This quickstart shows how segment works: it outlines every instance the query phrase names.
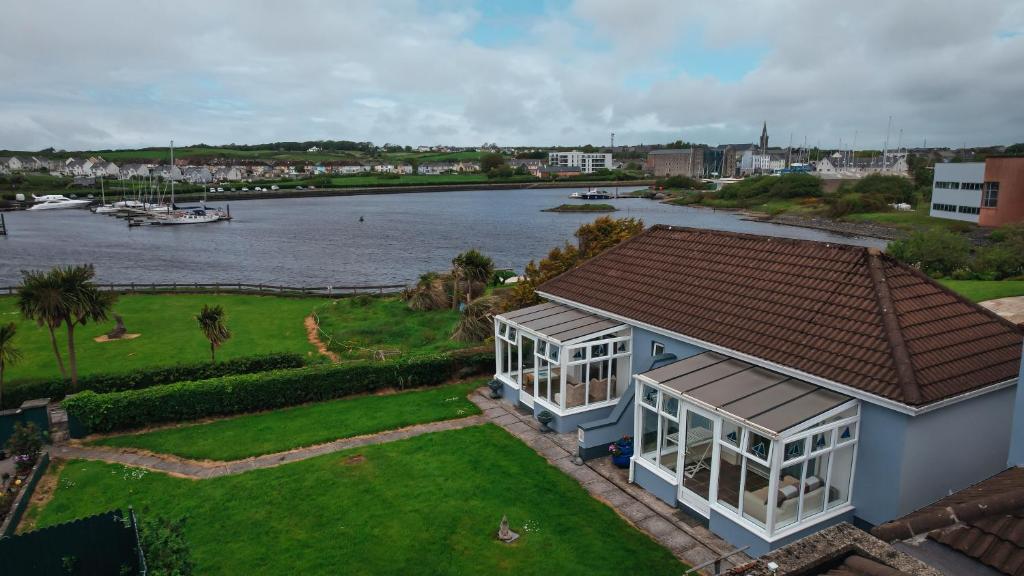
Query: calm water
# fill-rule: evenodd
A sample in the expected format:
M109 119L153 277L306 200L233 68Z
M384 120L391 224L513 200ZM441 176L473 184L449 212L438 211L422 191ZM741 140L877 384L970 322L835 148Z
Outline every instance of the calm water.
M235 201L229 203L234 221L204 225L128 228L125 221L80 210L5 213L10 235L0 238L0 286L18 284L21 269L46 268L60 264L93 263L102 282L233 282L302 285L336 285L409 283L426 271L447 269L454 254L475 247L490 255L498 266L520 270L530 260L544 256L549 249L569 239L580 224L595 219L593 214L559 214L539 211L567 202L570 189L526 190L508 190ZM643 199L608 200L620 209L615 215L641 217L648 225L657 223L880 246L885 242L867 238L850 238L815 230L746 221L731 213L664 205Z

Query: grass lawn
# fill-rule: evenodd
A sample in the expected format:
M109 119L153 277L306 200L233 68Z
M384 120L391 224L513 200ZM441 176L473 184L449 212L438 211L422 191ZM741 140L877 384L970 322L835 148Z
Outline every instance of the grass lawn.
M371 395L312 404L262 413L223 419L208 423L168 428L147 433L109 437L93 442L100 445L138 448L195 459L234 460L323 443L343 438L375 433L428 422L458 418L479 413L479 409L466 398L470 391L483 385L486 380L478 380L388 395Z
M52 500L40 511L33 507L29 515L42 527L132 504L140 515L188 516L186 531L198 574L479 574L596 575L600 574L679 575L687 568L662 547L627 524L607 506L591 498L575 481L550 465L528 447L499 428L489 425L424 435L403 441L360 448L273 468L196 482L93 461L72 461L63 468ZM494 537L503 513L522 538L509 546Z
M1024 295L1024 280L985 281L981 280L960 280L940 279L939 282L948 288L959 293L970 300L977 302L1007 297Z
M916 209L909 211L901 211L866 213L851 214L842 218L846 220L856 222L871 222L911 231L923 230L935 227L945 228L954 232L966 232L976 227L966 222L930 217L929 212L929 204L922 201Z
M329 347L340 355L341 359L356 359L373 357L373 351L378 349L399 350L405 355L438 353L472 346L474 345L451 340L450 335L459 318L459 312L450 310L432 311L412 311L399 298L353 298L334 301L317 310L323 330L332 337Z
M120 297L113 310L122 316L129 333L140 333L140 338L98 344L92 338L109 332L114 326L113 316L108 322L76 328L79 374L125 372L136 369L209 360L209 347L194 318L204 304L219 304L224 307L232 337L217 353L218 360L274 352L313 353L314 349L307 340L303 319L324 299L212 294L208 295L133 295ZM25 358L7 369L5 381L15 384L19 381L58 378L59 372L50 345L48 331L20 317L15 297L0 297L0 322L14 321L19 327L15 342ZM58 331L58 342L64 354L64 329Z

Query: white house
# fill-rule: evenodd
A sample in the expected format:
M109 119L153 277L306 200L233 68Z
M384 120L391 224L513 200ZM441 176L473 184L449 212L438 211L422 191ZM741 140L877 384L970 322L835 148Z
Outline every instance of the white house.
M151 175L154 177L167 180L180 181L183 177L181 169L177 166L169 165L160 165L152 168Z
M548 163L551 166L574 167L580 168L582 173L592 173L601 170L611 169L612 161L612 153L590 153L578 151L572 151L568 152L549 152Z
M106 161L98 161L91 168L92 175L95 177L106 177L117 178L120 173L119 167L112 162Z
M16 157L0 157L0 172L5 173L5 174L22 170L22 163L20 159Z
M126 164L121 167L119 172L120 178L125 180L137 177L148 177L150 173L150 169L148 165L144 164Z
M243 179L242 171L237 166L225 166L216 168L212 175L214 180L219 181L239 181Z
M187 166L183 172L183 177L185 181L195 184L206 184L213 181L213 175L207 166Z

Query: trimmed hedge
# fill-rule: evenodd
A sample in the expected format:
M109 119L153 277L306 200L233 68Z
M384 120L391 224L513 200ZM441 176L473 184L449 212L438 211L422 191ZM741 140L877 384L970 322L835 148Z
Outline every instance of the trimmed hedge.
M246 374L278 369L299 368L306 365L304 357L296 353L277 353L233 359L221 362L207 362L192 364L183 364L124 373L87 375L79 377L79 389L102 393L145 388L177 382L201 380L237 374ZM28 399L47 398L60 399L70 392L70 380L56 380L30 382L6 386L3 392L3 403L5 408L15 408Z
M72 437L80 437L90 433L130 429L156 424L259 411L325 400L387 388L406 388L438 385L456 376L463 376L494 370L494 352L454 355L427 356L387 362L364 362L333 365L321 365L289 370L277 370L255 374L235 375L199 381L177 383L136 390L100 394L90 391L82 392L63 401L71 422Z

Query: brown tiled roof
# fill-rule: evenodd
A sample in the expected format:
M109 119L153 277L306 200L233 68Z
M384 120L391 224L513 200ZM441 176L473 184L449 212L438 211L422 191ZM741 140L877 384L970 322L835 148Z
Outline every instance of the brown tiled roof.
M876 527L871 532L883 540L907 539L922 534L935 541L968 556L1005 574L1013 576L1024 576L1024 468L1011 468L993 477L960 491L896 520Z
M656 226L542 285L538 291L714 344L909 405L922 405L1016 377L1019 371L1023 330L951 292L919 272L869 248L690 228Z

